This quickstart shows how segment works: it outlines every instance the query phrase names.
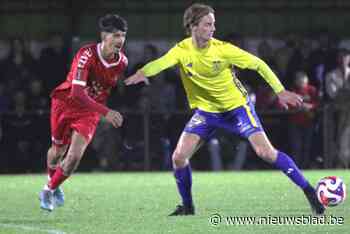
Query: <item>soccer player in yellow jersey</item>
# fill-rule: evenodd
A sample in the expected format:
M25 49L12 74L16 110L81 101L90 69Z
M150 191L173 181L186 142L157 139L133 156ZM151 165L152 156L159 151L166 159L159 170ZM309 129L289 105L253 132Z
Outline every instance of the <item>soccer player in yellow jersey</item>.
M214 11L210 6L201 4L193 4L184 12L184 27L190 36L177 44L163 56L149 63L125 80L126 86L146 81L148 77L154 76L164 70L175 65L179 65L181 77L191 109L195 110L194 114L185 127L172 156L174 170L174 174L182 202L170 215L191 215L195 213L191 190L192 184L191 170L189 160L202 144L212 136L217 128L223 128L232 133L242 136L248 140L259 157L272 164L279 169L304 191L314 213L322 215L325 209L317 199L314 188L309 184L291 158L286 154L274 148L267 137L245 91L231 71L232 65L242 68L252 69L257 71L273 89L283 106L302 106L302 99L296 94L286 90L265 62L249 53L229 43L217 40L213 36L215 29L215 20Z

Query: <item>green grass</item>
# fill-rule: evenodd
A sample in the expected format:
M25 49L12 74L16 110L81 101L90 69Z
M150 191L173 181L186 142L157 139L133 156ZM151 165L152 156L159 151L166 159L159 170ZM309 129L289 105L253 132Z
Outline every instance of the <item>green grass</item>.
M44 212L39 209L38 193L47 179L45 175L0 175L0 234L25 233L76 234L131 233L247 233L349 233L350 227L350 206L348 201L341 205L327 210L327 214L344 218L346 222L342 225L226 225L224 222L214 227L209 224L208 219L211 214L217 213L223 216L291 216L310 215L310 210L302 192L278 171L262 171L258 172L234 172L212 173L194 172L193 179L193 193L196 206L197 215L189 217L167 217L168 213L174 209L179 200L174 180L171 173L146 173L76 174L64 184L66 203L64 207L58 208L51 213ZM320 177L330 175L337 175L342 177L346 183L350 181L350 172L341 170L331 171L306 171L305 175L314 185Z

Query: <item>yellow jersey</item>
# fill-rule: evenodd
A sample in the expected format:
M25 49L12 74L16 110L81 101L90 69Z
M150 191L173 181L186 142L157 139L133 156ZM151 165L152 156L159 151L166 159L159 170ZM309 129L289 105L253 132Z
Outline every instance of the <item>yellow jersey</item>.
M248 102L246 92L232 72L232 65L245 69L245 68L255 70L260 74L276 93L280 92L285 89L276 76L266 63L257 57L229 43L212 38L209 42L207 47L202 49L196 48L193 44L191 36L178 43L173 47L163 56L147 64L141 69L146 77L153 76L166 69L175 65L179 65L181 78L185 89L189 104L191 109L197 108L203 111L217 113L229 111Z

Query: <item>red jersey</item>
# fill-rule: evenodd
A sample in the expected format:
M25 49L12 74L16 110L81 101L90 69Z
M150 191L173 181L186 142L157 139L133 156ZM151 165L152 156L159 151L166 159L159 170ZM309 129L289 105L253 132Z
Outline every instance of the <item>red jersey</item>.
M84 90L88 95L90 97L98 103L105 104L112 88L116 86L117 81L120 77L127 66L128 62L127 57L120 51L117 58L107 60L102 57L101 48L101 43L96 44L89 44L79 49L74 58L66 80L54 89L51 94L51 97L63 100L71 99L71 89L73 84L84 86Z
M305 127L309 127L312 124L313 120L315 114L314 113L315 109L319 106L318 95L317 90L314 86L310 85L305 86L307 87L297 89L295 88L291 90L298 94L303 98L303 102L309 104L311 104L311 109L308 111L296 113L290 116L290 121L294 122L294 123Z

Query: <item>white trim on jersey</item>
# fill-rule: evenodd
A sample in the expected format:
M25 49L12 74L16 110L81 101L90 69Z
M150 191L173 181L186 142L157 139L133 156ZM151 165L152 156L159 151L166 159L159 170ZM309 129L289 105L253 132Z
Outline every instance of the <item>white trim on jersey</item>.
M82 86L86 86L86 81L77 80L73 79L72 82L72 84L81 85Z
M115 66L116 66L120 63L122 56L122 55L119 51L119 58L117 62L113 63L108 63L103 57L101 53L101 49L103 46L103 41L102 43L98 43L96 47L98 55L98 56L100 60L103 64L105 67L109 68Z
M63 144L63 140L59 140L57 139L52 136L51 138L52 142L53 142L58 145L62 145Z

